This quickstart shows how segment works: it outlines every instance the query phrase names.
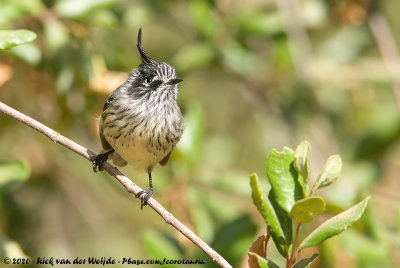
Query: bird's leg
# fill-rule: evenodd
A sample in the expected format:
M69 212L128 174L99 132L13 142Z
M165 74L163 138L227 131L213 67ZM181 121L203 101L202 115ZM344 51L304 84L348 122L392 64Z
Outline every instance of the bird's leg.
M139 198L143 195L144 195L141 200L141 208L142 210L143 206L147 205L147 202L149 198L153 195L153 187L152 182L151 171L148 171L149 180L149 184L150 188L148 189L143 190L139 192L135 195L138 199Z
M114 149L109 150L111 151L104 152L106 153L96 155L94 160L93 161L93 171L96 172L97 172L97 168L100 171L104 170L103 169L102 167L104 163L105 162L107 161L109 154L113 153L114 151Z

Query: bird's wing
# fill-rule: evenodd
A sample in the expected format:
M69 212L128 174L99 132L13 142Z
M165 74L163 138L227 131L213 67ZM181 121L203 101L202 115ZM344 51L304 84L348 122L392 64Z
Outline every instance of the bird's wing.
M106 140L103 133L103 129L101 125L100 127L100 138L102 145L102 146L105 151L111 150L112 148L112 147Z
M159 163L160 165L165 166L167 164L171 154L173 150L173 148Z
M102 145L103 148L102 153L106 152L114 148L107 142L103 133L103 128L102 121L105 114L104 112L109 108L114 99L115 98L111 95L107 101L104 105L103 109L103 113L101 119L99 127L100 138ZM119 166L123 166L127 165L127 163L118 153L114 151L114 152L110 154L110 157L113 161L115 165Z

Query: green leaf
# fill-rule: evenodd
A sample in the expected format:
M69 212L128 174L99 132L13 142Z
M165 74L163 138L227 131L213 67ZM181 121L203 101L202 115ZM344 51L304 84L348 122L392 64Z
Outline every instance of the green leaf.
M342 161L340 156L338 155L333 155L328 158L328 159L325 164L322 171L319 175L316 181L313 186L312 190L312 194L313 193L320 188L327 186L333 183L339 176L341 172L342 168Z
M0 188L16 185L25 181L29 178L30 172L30 170L28 166L23 162L19 160L14 160L16 161L4 161L0 162Z
M287 247L289 247L292 241L292 220L288 215L288 214L284 209L279 206L274 195L273 191L270 191L268 195L268 199L273 207L276 214L278 218L279 222L284 234L286 243L286 246L283 244L278 247L277 245L277 247L279 251L283 257L286 257L286 251ZM278 240L274 236L272 232L271 235L273 239L275 244L278 245L277 242Z
M303 268L308 266L312 263L315 258L319 256L320 255L316 253L314 254L309 258L306 258L301 260L295 264L295 265L291 267L293 268Z
M34 32L27 30L22 29L20 30L0 30L0 49L7 49L23 44L31 42L35 40L37 36Z
M263 217L272 235L277 248L284 252L285 247L284 246L286 240L277 215L272 205L261 190L257 175L253 173L250 178L250 185L252 190L252 194L253 202L256 206L258 210Z
M310 170L309 166L310 150L310 146L309 142L305 141L304 141L300 143L296 149L295 154L295 159L294 166L296 169L302 176L304 180L304 184L307 184L309 178Z
M322 224L305 238L299 246L299 250L316 245L321 243L325 240L344 231L361 217L368 203L369 197L366 198L366 199L349 209L328 220Z
M249 252L249 254L256 257L260 268L279 268L279 266L275 264L275 263L270 260L264 258L255 253ZM256 268L254 267L249 267L252 268Z
M289 216L290 217L300 223L306 223L311 222L313 218L312 214L320 214L325 211L325 202L323 198L319 196L312 196L308 197L298 201L294 204Z
M286 212L290 212L294 203L298 200L303 198L302 188L298 181L298 174L294 168L293 163L295 159L295 155L293 150L289 148L285 147L282 152L278 152L274 149L272 149L268 157L267 164L267 172L268 178L271 184L273 192L277 202Z

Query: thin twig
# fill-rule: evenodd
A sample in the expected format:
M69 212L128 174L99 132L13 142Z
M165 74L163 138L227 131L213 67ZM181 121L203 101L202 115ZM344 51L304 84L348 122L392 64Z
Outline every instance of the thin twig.
M295 258L295 251L297 246L297 242L301 227L301 222L299 222L297 226L296 231L294 242L292 245L292 250L289 261L289 266L287 267L292 267L296 259L297 255L297 253Z
M0 112L1 112L23 123L48 137L54 142L60 144L92 162L96 155L86 148L63 136L59 133L39 122L16 110L0 102ZM228 262L206 243L200 238L177 219L152 197L148 201L148 205L160 215L167 223L171 225L195 244L207 254L215 262L222 267L232 267ZM123 174L116 168L108 163L104 163L103 167L109 174L117 179L128 192L134 195L143 189L139 187Z

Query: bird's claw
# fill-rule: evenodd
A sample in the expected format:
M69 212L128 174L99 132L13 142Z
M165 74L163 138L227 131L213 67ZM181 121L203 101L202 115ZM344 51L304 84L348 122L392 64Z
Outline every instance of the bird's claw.
M100 154L96 155L94 160L93 161L93 171L95 172L104 170L103 169L103 164L107 161L108 157L108 154L106 153L102 154Z
M147 205L147 202L149 198L153 195L153 189L147 189L143 190L139 192L134 196L137 198L141 198L141 208L142 210L143 206Z

